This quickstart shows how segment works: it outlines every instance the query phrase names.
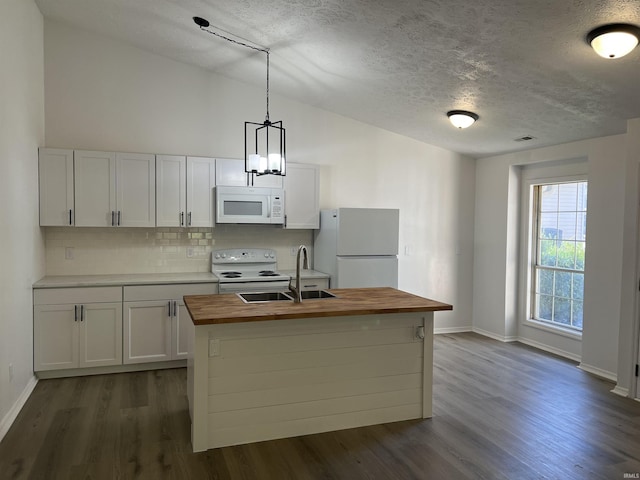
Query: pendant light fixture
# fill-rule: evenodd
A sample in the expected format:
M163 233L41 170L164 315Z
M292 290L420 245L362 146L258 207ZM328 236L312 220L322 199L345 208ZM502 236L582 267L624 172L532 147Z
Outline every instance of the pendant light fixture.
M623 57L632 51L638 44L640 37L640 28L636 26L628 24L610 24L596 28L588 33L586 38L587 42L601 57L611 59Z
M477 114L469 111L459 110L452 110L446 113L450 121L456 128L463 129L467 128L480 118Z
M233 39L209 29L210 23L206 19L199 17L193 17L194 22L199 26L201 30L235 44L243 46L266 54L266 113L265 120L261 123L246 121L244 135L245 144L244 148L245 154L245 172L257 175L286 175L286 132L281 121L271 122L269 114L270 49L266 48L253 46Z

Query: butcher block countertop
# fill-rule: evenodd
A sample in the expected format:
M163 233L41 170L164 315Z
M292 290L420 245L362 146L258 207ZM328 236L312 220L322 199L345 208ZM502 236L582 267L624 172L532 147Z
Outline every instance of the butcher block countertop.
M453 309L452 305L425 298L392 288L368 288L334 289L328 290L338 298L306 299L299 303L288 301L277 301L261 303L245 303L235 294L203 295L185 296L184 301L195 325L203 325L248 322L323 317L402 313L443 311Z

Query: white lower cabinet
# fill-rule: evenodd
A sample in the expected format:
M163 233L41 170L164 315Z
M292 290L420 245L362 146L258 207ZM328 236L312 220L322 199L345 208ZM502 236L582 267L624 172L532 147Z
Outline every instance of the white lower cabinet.
M145 363L184 359L187 355L187 340L188 324L191 320L182 299L183 295L196 295L217 293L217 284L184 284L124 286L124 332L123 336L124 344L124 364Z
M164 361L171 360L171 332L172 314L171 301L135 301L131 302L124 302L124 364Z
M187 358L188 350L188 342L189 326L191 319L188 311L182 299L177 302L177 315L174 322L172 324L172 357L178 359Z
M117 365L122 364L122 289L118 287L97 287L93 288L61 288L34 290L34 371L40 371Z

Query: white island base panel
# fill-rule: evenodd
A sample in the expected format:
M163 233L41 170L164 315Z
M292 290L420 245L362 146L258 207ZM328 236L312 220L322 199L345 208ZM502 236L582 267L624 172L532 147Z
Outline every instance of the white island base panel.
M314 318L194 326L191 334L188 363L188 386L189 406L192 423L192 445L195 452L214 448L432 416L433 326L433 312ZM424 327L424 339L419 338L419 327Z

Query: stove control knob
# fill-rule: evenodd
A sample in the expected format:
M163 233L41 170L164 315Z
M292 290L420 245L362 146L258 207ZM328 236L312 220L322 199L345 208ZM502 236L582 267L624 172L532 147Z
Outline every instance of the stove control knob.
M215 259L219 259L220 258L220 254L216 253L214 256Z
M275 255L273 253L271 253L269 254L270 258L273 258L271 259L275 258Z
M221 253L221 258L223 258L223 259L227 257L227 255L223 253L222 255Z
M265 258L269 258L269 253L266 253L264 254Z

